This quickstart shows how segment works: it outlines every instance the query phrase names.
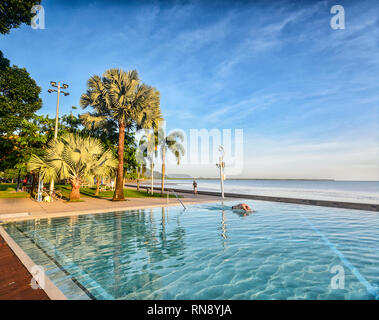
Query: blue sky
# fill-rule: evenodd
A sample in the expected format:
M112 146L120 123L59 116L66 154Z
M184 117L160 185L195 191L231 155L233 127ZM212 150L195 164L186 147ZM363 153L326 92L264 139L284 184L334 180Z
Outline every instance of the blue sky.
M238 176L261 178L321 178L367 180L379 180L379 137L378 118L379 94L378 5L376 1L254 1L54 1L44 1L46 30L35 30L28 26L23 26L0 38L0 48L11 63L25 67L42 88L43 107L39 113L55 115L56 96L47 93L50 79L69 83L70 96L61 98L61 111L67 113L73 105L78 106L80 94L85 91L87 78L94 74L101 74L108 68L138 69L142 81L157 88L161 93L161 105L168 129L180 128L189 134L189 129L244 129L243 170ZM185 164L180 167L169 165L169 173L181 172L195 176L217 176L215 164L207 166ZM345 8L345 30L333 30L330 26L330 8L337 3Z

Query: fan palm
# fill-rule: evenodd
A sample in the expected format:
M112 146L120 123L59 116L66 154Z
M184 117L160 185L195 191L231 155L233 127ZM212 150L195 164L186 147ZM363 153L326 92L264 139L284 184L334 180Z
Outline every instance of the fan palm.
M87 92L81 96L81 106L84 108L91 105L95 111L90 117L98 117L97 124L103 124L107 121L116 121L118 126L118 162L116 184L113 200L124 200L123 186L124 168L124 151L125 129L140 128L145 128L148 126L154 126L161 117L159 92L155 89L144 84L141 84L136 70L126 72L120 69L110 69L105 71L102 78L98 76L94 76L89 79L87 83Z
M100 140L92 137L84 137L74 134L68 134L57 140L52 140L49 144L45 155L41 158L35 155L33 155L27 166L28 171L39 172L41 179L68 179L72 187L72 190L69 196L70 200L80 199L80 186L82 182L91 178L95 175L102 176L109 175L117 165L116 161L111 151L104 149Z

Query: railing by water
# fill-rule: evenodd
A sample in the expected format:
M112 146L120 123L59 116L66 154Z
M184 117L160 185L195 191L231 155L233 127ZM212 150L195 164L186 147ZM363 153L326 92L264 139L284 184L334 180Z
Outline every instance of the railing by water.
M271 196L255 195L246 194L230 193L225 193L225 198L238 198L258 200L276 202L290 203L297 204L309 205L330 207L350 209L371 211L375 211L379 212L379 204L378 204L347 202L336 201L326 200L306 199L292 198ZM200 195L205 195L212 196L221 197L221 193L212 191L198 191L197 193ZM193 194L193 190L187 189L174 189L170 188L171 192L174 191L180 193L189 193ZM136 185L131 184L127 184L124 186L136 187ZM148 188L145 186L140 186L140 188ZM163 190L167 191L170 189L166 188Z

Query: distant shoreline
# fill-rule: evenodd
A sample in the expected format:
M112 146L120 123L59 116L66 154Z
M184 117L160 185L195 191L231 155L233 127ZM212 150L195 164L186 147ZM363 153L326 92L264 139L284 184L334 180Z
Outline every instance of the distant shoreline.
M255 180L262 181L260 180L277 181L277 180L284 181L336 181L338 180L330 179L284 179L266 178L262 179L254 178L231 178L225 180ZM183 177L185 178L165 178L168 180L179 180L177 179L184 180L193 180L193 178ZM219 178L194 178L197 180L219 180Z
M265 181L325 181L344 182L379 182L379 180L346 180L326 179L291 179L261 178L231 178L225 180L244 180ZM169 180L194 180L194 178L184 177L173 177L175 178L170 177L170 178L167 177L164 179ZM201 177L199 178L195 178L195 180L219 180L219 178L205 178ZM158 180L160 179L159 177Z

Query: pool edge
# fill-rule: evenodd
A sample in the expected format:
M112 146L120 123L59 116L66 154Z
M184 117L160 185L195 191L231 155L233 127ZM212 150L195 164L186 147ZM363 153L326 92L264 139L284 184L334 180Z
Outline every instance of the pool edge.
M95 214L126 211L133 210L146 209L155 208L170 207L181 206L181 203L166 203L164 204L160 204L141 206L125 207L121 207L101 209L93 210L95 209L81 210L68 212L66 211L51 213L38 214L20 217L8 218L4 218L0 220L0 226L7 223L24 221L54 218L74 216L82 215ZM220 199L213 199L198 201L190 201L184 203L187 205L193 205L197 204L217 202L231 200L226 198L224 199L218 198Z
M225 198L232 199L240 198L243 199L285 203L314 206L346 209L379 212L379 204L371 203L348 202L344 201L324 200L311 199L301 198L296 198L276 196L257 195L225 192ZM213 196L220 197L220 192L216 191L207 191L198 191L199 195ZM193 193L193 190L189 189L185 189L165 188L165 190L172 190L178 193ZM131 184L126 184L126 186L131 187L137 187ZM147 186L140 186L140 188L150 188Z
M32 260L21 248L5 230L0 224L0 234L9 247L24 266L31 275L33 277L31 270L36 264ZM51 300L68 300L66 296L62 292L49 278L46 274L44 279L45 283L45 287L42 289L47 295Z

